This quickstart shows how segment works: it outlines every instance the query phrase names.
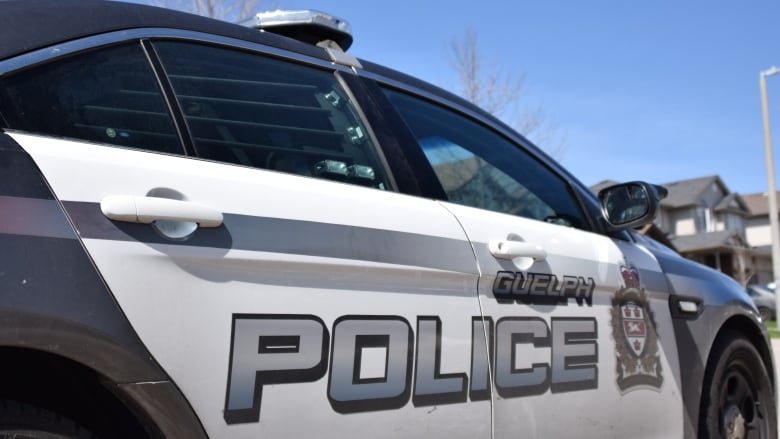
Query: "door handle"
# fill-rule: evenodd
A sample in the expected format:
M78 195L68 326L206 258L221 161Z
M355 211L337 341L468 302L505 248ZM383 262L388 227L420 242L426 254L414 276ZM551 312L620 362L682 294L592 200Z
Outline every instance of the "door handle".
M201 227L219 227L223 221L223 216L221 212L211 208L186 201L165 198L123 195L112 195L102 199L100 204L102 212L107 218L118 221L147 224L163 220L169 221L192 222L196 223Z
M504 259L511 260L522 257L527 258L531 258L535 261L540 261L546 259L547 253L541 245L521 241L503 240L497 240L488 242L488 248L492 255L498 259Z

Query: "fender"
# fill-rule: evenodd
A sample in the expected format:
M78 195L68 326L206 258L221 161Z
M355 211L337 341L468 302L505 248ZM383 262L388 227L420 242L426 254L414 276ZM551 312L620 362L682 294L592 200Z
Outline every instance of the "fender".
M79 363L97 372L127 394L139 406L153 409L148 414L165 434L175 435L177 431L186 431L186 437L205 437L205 433L185 398L171 383L166 373L159 367L138 337L114 299L81 243L69 220L30 156L6 134L0 133L0 214L0 267L4 268L0 280L0 346L30 348L51 353ZM165 418L171 413L182 413L182 419L195 420L187 425L176 426ZM151 382L170 385L136 386L132 384ZM158 403L168 404L162 413Z
M739 324L741 331L749 331L746 335L753 339L764 360L770 379L774 383L775 372L768 335L765 327L759 320L758 314L752 302L740 285L731 278L718 271L684 258L665 247L640 237L636 240L655 256L667 279L672 293L670 297L670 305L680 361L683 398L685 402L685 437L697 437L697 432L703 379L707 361L715 339L722 328L732 322ZM680 315L676 299L680 294L704 305L696 315Z

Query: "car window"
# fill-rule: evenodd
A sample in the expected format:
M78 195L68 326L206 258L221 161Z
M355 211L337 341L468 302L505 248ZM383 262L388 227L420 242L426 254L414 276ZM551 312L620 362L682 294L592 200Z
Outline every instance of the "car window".
M346 93L333 73L251 53L211 46L171 41L161 41L154 44L180 105L198 155L209 159L382 188L387 186L374 146Z
M385 89L385 93L399 111L431 165L449 200L455 203L534 219L563 225L584 228L586 223L579 207L566 182L551 170L522 149L499 134L464 116L422 99L391 89Z
M183 153L183 149L154 74L139 43L101 49L72 56L3 77L2 82L7 93L0 101L0 112L10 128L135 148L172 153Z

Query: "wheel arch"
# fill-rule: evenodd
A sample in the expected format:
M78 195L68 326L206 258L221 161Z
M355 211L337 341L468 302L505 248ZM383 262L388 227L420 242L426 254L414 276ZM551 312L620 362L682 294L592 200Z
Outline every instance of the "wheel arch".
M766 369L769 375L769 379L774 392L777 387L775 376L775 368L774 364L771 344L766 333L766 329L763 328L752 319L744 315L734 315L724 322L713 339L710 346L714 346L716 342L730 332L736 332L746 337L755 347L759 353ZM713 352L709 352L707 359L708 363Z
M99 437L134 438L151 438L164 437L157 426L134 401L124 396L120 387L113 385L94 369L65 356L27 347L1 346L0 357L4 359L0 365L0 399L16 401L37 406L66 417L85 427Z
M726 319L712 338L705 364L706 370L701 384L700 409L698 420L697 437L720 437L726 433L723 429L729 429L731 434L744 435L747 430L754 430L762 437L777 437L776 402L775 391L776 385L771 343L766 335L766 329L753 315L749 316L737 314ZM763 365L767 376L761 376L759 363ZM765 411L756 409L760 407L766 407ZM768 387L768 396L763 390Z
M150 357L140 359L137 354L103 333L90 326L46 315L5 311L0 313L0 381L0 398L35 405L67 417L87 427L100 437L135 438L156 438L160 437L205 438L206 434L192 407L177 387Z

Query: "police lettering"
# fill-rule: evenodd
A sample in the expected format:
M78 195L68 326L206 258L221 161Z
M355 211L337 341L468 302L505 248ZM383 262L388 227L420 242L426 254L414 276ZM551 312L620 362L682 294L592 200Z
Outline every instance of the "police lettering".
M259 422L264 385L315 382L328 375L327 398L335 412L344 413L397 409L411 402L416 407L490 399L491 383L501 397L508 398L598 388L597 327L595 318L552 318L550 324L538 317L505 317L494 323L491 318L472 317L471 370L442 374L442 322L438 316L418 316L414 329L406 319L396 316L344 316L336 319L330 332L318 317L307 315L233 315L230 360L224 415L227 424ZM549 354L549 361L531 363L526 359L539 357L535 350L543 350Z

